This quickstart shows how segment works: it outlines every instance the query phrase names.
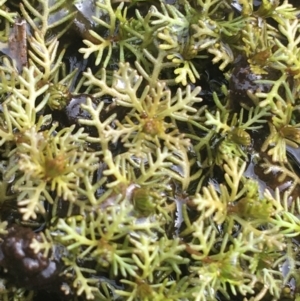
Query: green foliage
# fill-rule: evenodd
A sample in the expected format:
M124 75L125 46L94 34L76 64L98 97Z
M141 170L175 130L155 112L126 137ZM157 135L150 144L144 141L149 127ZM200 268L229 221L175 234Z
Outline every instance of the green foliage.
M16 16L17 18L17 13L11 12L6 8L5 3L8 1L6 0L1 0L0 3L0 16L4 18L5 18L5 22L8 21L11 23L14 23Z
M299 238L300 228L299 127L299 10L287 1L233 1L221 0L165 1L74 1L22 0L18 9L6 1L0 1L0 39L3 50L0 69L0 300L36 301L42 286L55 299L58 291L70 301L92 300L145 301L270 300L280 300L286 297L286 288L290 287L289 301L299 296ZM32 230L32 237L12 238L10 229L15 225ZM26 63L20 66L20 57L14 53L11 41L24 42ZM21 16L28 29L21 37L16 34ZM30 259L41 271L33 273ZM42 283L40 287L33 283L37 279Z

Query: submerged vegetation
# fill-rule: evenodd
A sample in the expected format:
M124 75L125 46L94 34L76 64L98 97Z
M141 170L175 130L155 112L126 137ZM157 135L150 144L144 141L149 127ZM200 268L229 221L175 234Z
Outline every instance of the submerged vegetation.
M7 301L68 300L127 301L299 300L300 296L300 196L300 3L290 0L156 0L148 1L88 0L1 0L0 8L0 300Z

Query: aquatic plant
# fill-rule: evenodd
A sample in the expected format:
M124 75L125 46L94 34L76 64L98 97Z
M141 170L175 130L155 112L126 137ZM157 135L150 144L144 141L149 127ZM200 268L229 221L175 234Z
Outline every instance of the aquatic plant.
M300 288L299 268L300 200L299 150L300 136L299 93L299 75L300 7L297 1L159 0L155 1L71 0L31 0L9 1L1 0L0 5L0 38L2 55L0 59L0 299L6 301L71 300L151 301L268 300L298 300Z

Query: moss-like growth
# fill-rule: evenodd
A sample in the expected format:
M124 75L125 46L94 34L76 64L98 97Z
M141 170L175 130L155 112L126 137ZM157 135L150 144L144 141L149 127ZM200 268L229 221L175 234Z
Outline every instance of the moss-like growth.
M98 300L127 301L294 300L300 299L299 256L300 173L299 169L300 117L299 113L300 41L300 6L296 1L192 0L123 1L103 0L87 1L40 0L2 1L0 5L0 38L2 55L0 59L0 301L38 301L42 298L64 301Z

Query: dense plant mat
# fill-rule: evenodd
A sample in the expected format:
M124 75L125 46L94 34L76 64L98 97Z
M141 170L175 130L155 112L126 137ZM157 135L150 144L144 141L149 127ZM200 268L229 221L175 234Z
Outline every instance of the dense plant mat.
M0 297L4 301L85 301L152 301L295 300L300 298L299 253L300 215L300 5L299 1L255 0L155 0L149 1L85 0L0 0Z

